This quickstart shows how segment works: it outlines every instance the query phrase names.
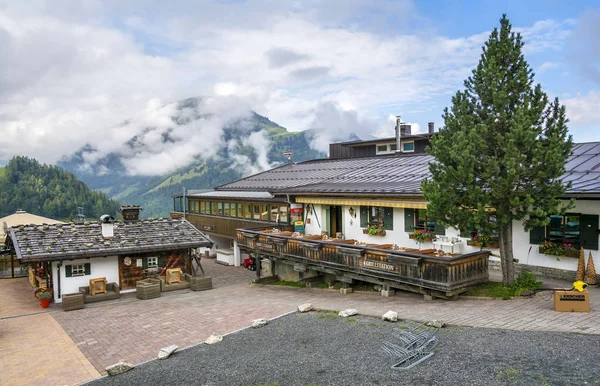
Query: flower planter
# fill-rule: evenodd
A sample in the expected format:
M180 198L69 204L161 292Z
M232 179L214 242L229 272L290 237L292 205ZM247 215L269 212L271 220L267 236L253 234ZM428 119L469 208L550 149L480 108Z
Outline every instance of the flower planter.
M366 234L372 236L384 236L386 235L386 231L384 230L382 230L375 234L369 234L368 229L363 229L363 234Z
M430 238L424 238L424 242L429 242L434 241L432 240L436 237L432 237ZM411 234L410 233L409 238L414 240L416 239L415 235Z
M51 301L51 299L39 299L41 307L44 308L49 308L49 304Z
M499 242L497 241L490 241L483 247L486 248L499 248ZM481 247L481 245L479 242L471 240L467 240L467 245Z
M544 248L541 245L539 248L539 253L544 254L550 256L565 257L578 258L579 256L579 251L573 251L565 252L565 254L563 255L555 255L546 253Z

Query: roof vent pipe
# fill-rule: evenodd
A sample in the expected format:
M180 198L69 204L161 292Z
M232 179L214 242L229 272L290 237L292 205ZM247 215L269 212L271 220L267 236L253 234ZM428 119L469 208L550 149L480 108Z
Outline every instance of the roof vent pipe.
M428 132L429 134L433 134L434 132L434 122L429 122L428 125Z
M396 125L395 129L396 145L396 153L400 153L401 151L401 116L396 116Z

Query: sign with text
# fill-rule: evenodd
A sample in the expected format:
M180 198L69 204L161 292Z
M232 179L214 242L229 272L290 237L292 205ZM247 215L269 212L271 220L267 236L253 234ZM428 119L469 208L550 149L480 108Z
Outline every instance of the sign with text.
M361 259L359 261L360 266L364 268L380 270L385 271L394 272L398 270L398 269L397 265L375 260L371 260Z
M257 241L255 244L255 248L266 251L275 251L275 245L270 243L261 242Z
M295 214L297 215L302 214L303 210L303 205L301 204L290 204L290 214Z

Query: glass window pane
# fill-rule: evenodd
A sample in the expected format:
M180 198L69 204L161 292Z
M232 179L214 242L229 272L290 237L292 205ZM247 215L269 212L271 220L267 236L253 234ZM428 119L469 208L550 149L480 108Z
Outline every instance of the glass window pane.
M270 205L270 213L271 213L270 217L270 221L273 222L277 222L278 218L278 215L279 211L277 206L272 205L271 207Z
M230 215L230 203L225 203L223 204L224 206L224 216L225 216L229 217Z
M237 216L237 212L236 203L230 203L230 215L231 217L235 217Z
M237 217L239 218L243 218L244 216L243 212L244 206L242 203L238 203L237 206Z
M256 220L260 220L261 216L261 210L260 205L255 204L254 206L253 204L253 219Z
M247 219L251 219L252 217L252 204L247 204L246 207L245 214L244 212L244 217Z
M403 148L403 151L414 151L414 142L407 142L402 144Z
M262 222L263 221L269 221L269 205L267 204L263 204L261 207L261 213L260 213Z
M205 212L206 214L206 203L207 202L204 201L200 202L200 213L204 214Z
M217 205L217 215L223 216L223 204L222 202L218 202Z
M377 151L380 152L387 152L387 145L378 145L377 147Z
M216 202L212 202L211 205L211 214L213 215L217 215L218 213L218 203Z
M283 206L280 206L279 209L280 218L279 219L281 223L285 223L287 224L289 220L288 219L288 209L287 205Z

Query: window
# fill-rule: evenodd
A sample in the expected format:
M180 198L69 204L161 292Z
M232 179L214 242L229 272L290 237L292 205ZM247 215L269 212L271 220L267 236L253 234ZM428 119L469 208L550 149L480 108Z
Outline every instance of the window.
M397 144L391 144L390 147L390 151L396 151L397 149Z
M277 222L278 218L278 215L279 211L277 206L270 206L270 214L271 212L270 221L273 222Z
M555 243L580 245L580 214L567 214L565 215L550 215L550 222L546 227L546 233L549 241Z
M217 212L212 214L216 214L222 216L223 216L224 211L223 210L223 204L222 202L218 202L217 205Z
M379 153L383 152L387 152L388 150L388 146L386 145L378 145L377 148L377 152Z
M386 207L366 206L360 206L360 224L361 228L366 228L370 226L375 226L380 227L386 230L393 230L393 208Z
M249 219L253 218L252 217L252 204L246 204L245 212L244 214L244 218Z
M73 265L72 266L72 276L84 276L85 274L85 269L84 264L75 264Z
M223 204L224 208L224 216L225 216L229 217L230 215L230 203L225 203Z
M414 142L406 142L402 143L402 151L405 152L414 152Z
M438 235L445 235L445 228L439 225L432 219L427 217L427 213L426 209L418 209L404 208L404 217L405 231L411 233L417 230L424 230L433 232Z
M235 203L231 203L230 206L230 216L232 217L236 217L237 215L237 204Z
M279 220L280 220L281 223L288 223L288 207L286 206L280 206L279 210L280 216Z
M205 214L206 212L206 203L207 202L204 201L200 202L200 212L201 214Z
M268 204L264 204L262 205L261 206L260 219L263 221L269 221L269 206Z
M213 215L217 215L218 213L218 207L217 202L211 202L211 214Z
M243 208L244 210L244 205L240 203L238 203L237 206L237 217L240 218L244 218L244 213Z
M147 259L147 267L150 268L157 268L158 266L158 257L150 257L148 258Z
M260 220L261 218L260 213L261 215L260 206L261 205L254 204L253 207L253 219L256 220Z
M83 264L79 264L65 265L65 276L68 277L91 275L91 264L89 263L85 263Z
M415 229L429 231L434 232L435 230L436 223L430 219L427 218L427 214L425 209L419 209L415 211Z

